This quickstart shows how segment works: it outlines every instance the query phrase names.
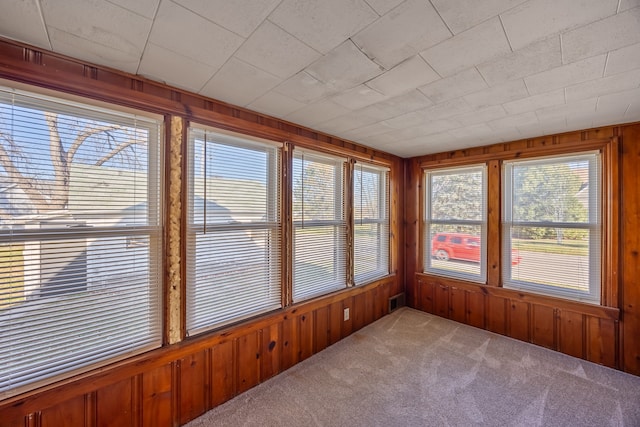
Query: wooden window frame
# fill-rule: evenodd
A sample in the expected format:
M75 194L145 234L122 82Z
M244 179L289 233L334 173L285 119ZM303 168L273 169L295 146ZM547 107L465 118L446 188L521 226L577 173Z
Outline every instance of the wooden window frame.
M504 160L532 159L543 157L569 155L598 151L601 156L601 182L602 190L600 195L602 222L601 237L600 302L599 306L619 308L619 291L618 276L620 260L620 227L619 214L620 196L618 155L619 151L619 142L616 136L609 138L570 142L542 147L537 147L500 151L472 156L446 159L420 161L421 182L424 182L426 170L437 168L486 164L488 172L488 187L487 202L488 206L487 229L487 277L486 286L505 289L505 291L524 295L534 299L539 298L563 301L569 304L587 305L592 306L597 304L586 303L559 297L553 297L531 292L503 288L502 277L502 191L503 187L502 164ZM416 272L424 271L424 243L419 243ZM424 219L425 192L423 188L419 193L419 218ZM424 237L424 221L420 220L418 226L418 236ZM448 281L452 279L426 272L425 275L444 279Z

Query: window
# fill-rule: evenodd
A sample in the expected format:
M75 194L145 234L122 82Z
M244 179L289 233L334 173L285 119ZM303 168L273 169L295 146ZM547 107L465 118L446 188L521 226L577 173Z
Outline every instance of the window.
M356 286L389 274L389 207L388 170L371 166L365 166L361 164L356 164L354 172L354 190L353 195L354 217L354 277Z
M296 302L346 287L346 222L343 205L345 160L303 150L295 149L293 161L293 224L294 228L293 247L294 256L293 277L293 301Z
M13 90L0 88L0 361L0 399L101 364L105 364L161 345L160 190L160 123L152 119Z
M521 161L504 162L504 196L503 253L504 286L595 303L600 302L600 238L601 234L600 169L600 156L596 153Z
M485 166L473 166L475 167L453 168L433 170L426 173L424 245L424 262L425 272L466 279L483 283L486 279L486 170Z
M187 332L192 334L282 307L281 278L281 240L282 230L280 206L280 149L276 145L218 133L192 127L189 131L189 177L187 277Z

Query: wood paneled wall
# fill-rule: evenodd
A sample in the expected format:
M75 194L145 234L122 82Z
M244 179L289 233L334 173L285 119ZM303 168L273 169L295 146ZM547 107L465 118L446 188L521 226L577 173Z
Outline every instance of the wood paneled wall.
M0 425L4 427L115 426L175 426L182 425L218 405L306 359L387 314L389 298L399 290L394 277L364 286L351 289L217 332L196 337L171 346L165 347L110 367L98 370L0 403ZM344 321L344 311L348 307L350 311L350 320Z
M640 124L629 124L568 133L432 155L407 160L405 167L406 182L405 203L405 264L407 305L444 317L542 346L634 374L640 375L640 214ZM456 164L474 162L488 162L490 168L498 163L498 159L531 149L552 154L567 147L579 148L606 139L617 141L611 154L611 165L605 165L605 171L609 168L612 176L604 176L609 190L609 209L606 215L610 230L603 253L608 274L603 280L604 294L606 306L597 306L500 287L500 268L494 261L499 259L499 243L489 248L488 283L483 285L421 273L422 250L421 219L422 164ZM490 225L499 224L499 212L489 211ZM500 230L488 230L490 241L499 242ZM490 197L499 197L499 192L491 190L492 181L490 172Z

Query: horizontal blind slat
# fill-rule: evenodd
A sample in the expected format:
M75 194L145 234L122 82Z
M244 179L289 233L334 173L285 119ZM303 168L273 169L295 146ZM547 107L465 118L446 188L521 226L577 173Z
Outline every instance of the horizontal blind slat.
M160 122L154 119L13 90L0 87L0 142L7 159L23 178L0 171L0 345L0 398L11 396L31 386L40 385L90 366L95 366L161 345L160 259Z

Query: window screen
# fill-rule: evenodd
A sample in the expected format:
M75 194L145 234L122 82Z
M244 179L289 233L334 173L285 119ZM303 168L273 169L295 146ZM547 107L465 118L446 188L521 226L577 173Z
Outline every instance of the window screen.
M146 118L11 90L0 91L0 399L86 368L161 346L160 218L159 122Z
M601 201L600 157L598 152L580 155L556 157L504 163L504 189L503 260L505 286L595 303L600 302L600 277Z
M344 159L330 157L307 151L295 150L293 162L293 215L294 235L293 244L294 256L293 279L293 301L296 302L346 287L346 223L343 204L344 198Z
M280 207L280 149L275 145L212 132L192 126L189 130L189 183L187 277L187 328L189 335L281 307L281 237L282 229Z

